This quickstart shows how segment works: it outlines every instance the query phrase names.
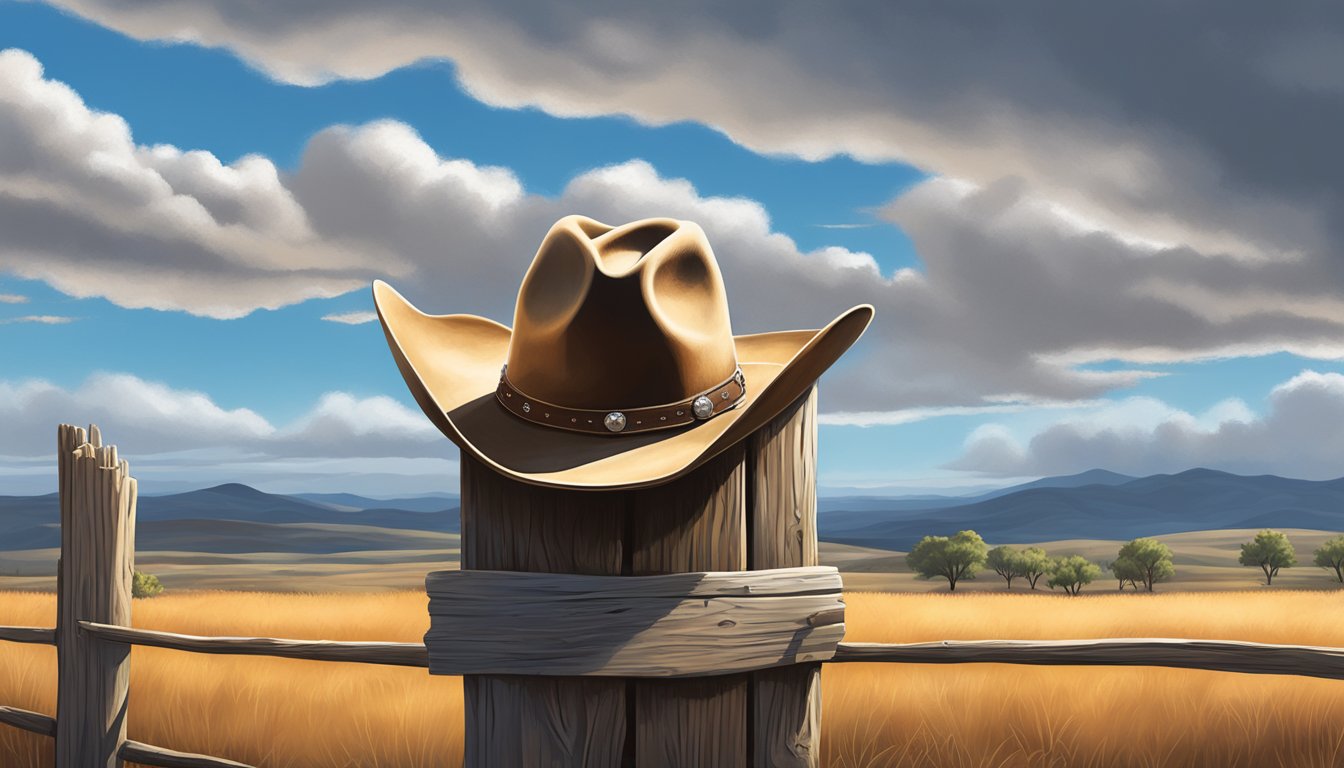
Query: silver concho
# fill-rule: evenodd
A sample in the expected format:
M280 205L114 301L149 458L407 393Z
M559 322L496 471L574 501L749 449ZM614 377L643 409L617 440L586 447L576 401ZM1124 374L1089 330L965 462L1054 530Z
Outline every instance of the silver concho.
M616 433L623 431L626 426L626 418L624 414L620 412L612 412L607 414L604 420L605 427L610 431Z
M695 417L702 420L707 419L714 414L714 404L710 398L702 395L694 400L692 404L692 410Z

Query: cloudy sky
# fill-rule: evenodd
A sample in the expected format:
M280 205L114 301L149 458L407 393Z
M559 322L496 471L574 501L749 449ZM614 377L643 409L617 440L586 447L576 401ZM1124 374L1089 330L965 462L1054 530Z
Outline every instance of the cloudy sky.
M691 219L704 226L725 275L736 332L817 326L856 302L876 305L871 331L822 382L821 484L828 492L962 490L1099 467L1130 473L1174 472L1195 466L1313 478L1344 476L1344 152L1344 21L1282 4L942 4L910 13L886 3L704 3L698 10L593 4L588 15L527 3L429 3L233 3L222 0L63 0L54 4L0 1L0 494L51 491L55 424L96 421L129 457L149 492L238 480L276 491L347 490L378 495L455 489L455 453L410 401L373 318L368 283L385 278L430 312L476 312L509 323L519 280L550 223L575 212L614 224L653 215Z

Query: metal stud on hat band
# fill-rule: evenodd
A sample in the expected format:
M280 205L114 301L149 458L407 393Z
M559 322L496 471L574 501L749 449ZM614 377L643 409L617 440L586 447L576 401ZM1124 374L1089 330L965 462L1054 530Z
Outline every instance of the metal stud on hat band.
M692 411L696 418L701 419L707 419L714 414L714 403L709 397L701 395L694 400L691 405Z
M658 406L609 410L574 409L539 400L523 393L508 380L506 365L501 372L496 398L504 408L520 418L533 423L565 430L612 436L645 432L684 426L706 420L734 408L744 401L746 392L745 379L740 367L722 384L686 400Z

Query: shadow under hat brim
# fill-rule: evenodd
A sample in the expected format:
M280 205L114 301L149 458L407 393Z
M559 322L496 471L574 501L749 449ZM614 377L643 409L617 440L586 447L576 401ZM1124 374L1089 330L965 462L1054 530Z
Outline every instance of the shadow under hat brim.
M874 314L870 305L852 307L820 330L774 332L734 337L737 357L745 378L747 394L739 407L689 427L618 436L591 435L530 423L505 410L495 398L501 368L506 361L512 330L489 319L471 315L427 316L386 283L375 280L373 290L377 312L393 356L411 392L429 419L464 451L503 474L524 482L548 487L595 490L646 487L672 481L750 435L796 401L863 333Z

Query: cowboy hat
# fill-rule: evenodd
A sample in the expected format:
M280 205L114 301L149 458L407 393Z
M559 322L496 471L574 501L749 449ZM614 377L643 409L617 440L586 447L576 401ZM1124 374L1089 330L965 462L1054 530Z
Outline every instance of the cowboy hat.
M476 315L425 315L385 282L373 282L375 304L389 347L411 392L430 420L466 453L508 477L547 487L596 490L644 487L675 480L751 434L795 402L861 335L872 318L872 306L860 305L846 311L822 329L732 336L723 280L703 230L692 222L661 218L612 227L582 216L567 216L551 227L523 280L516 305L513 329Z

